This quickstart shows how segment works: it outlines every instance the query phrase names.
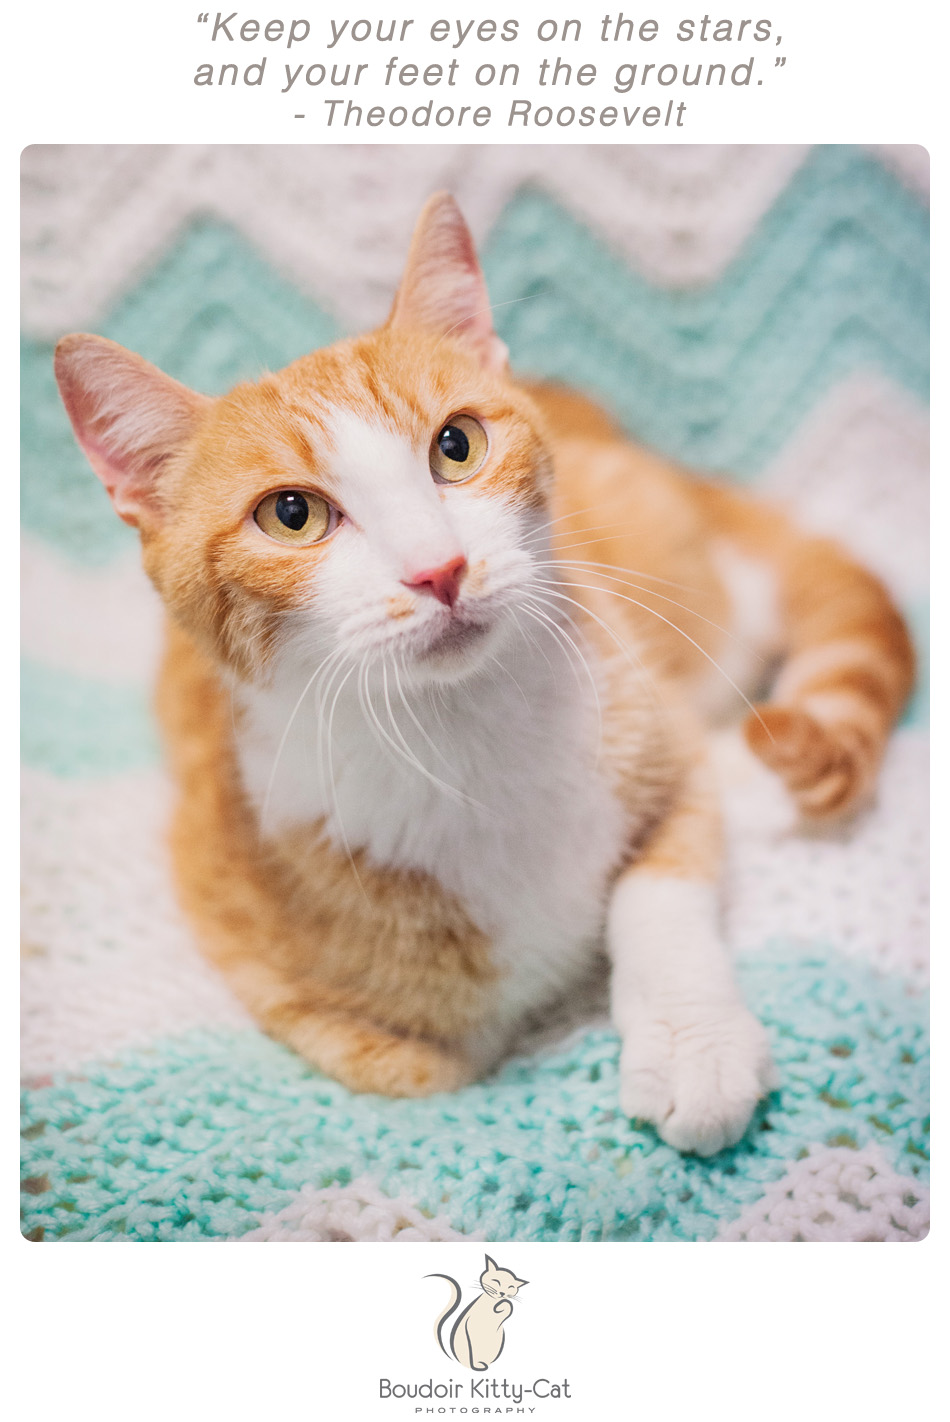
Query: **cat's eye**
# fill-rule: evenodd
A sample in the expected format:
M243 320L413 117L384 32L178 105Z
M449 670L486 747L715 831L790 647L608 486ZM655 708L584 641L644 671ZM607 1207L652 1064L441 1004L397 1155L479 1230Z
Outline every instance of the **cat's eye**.
M474 417L464 414L454 414L440 429L433 440L430 450L430 469L438 481L448 483L457 483L469 479L483 464L488 452L488 436L482 425Z
M322 540L334 526L335 512L325 499L315 493L292 489L286 489L267 495L255 509L254 518L260 528L270 537L280 542L296 546L308 546Z

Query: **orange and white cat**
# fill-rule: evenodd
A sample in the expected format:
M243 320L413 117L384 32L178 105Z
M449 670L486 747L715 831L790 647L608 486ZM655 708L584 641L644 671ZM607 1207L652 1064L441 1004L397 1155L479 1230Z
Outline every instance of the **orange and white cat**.
M122 518L140 529L145 566L168 607L168 639L158 701L180 795L172 836L178 888L204 948L268 1031L355 1090L408 1096L452 1089L491 1068L526 1017L571 991L604 941L612 963L611 1010L621 1037L620 1104L681 1150L710 1154L739 1139L773 1077L765 1032L742 1003L716 919L721 827L702 730L721 689L748 683L758 654L785 659L771 696L745 722L750 746L784 779L805 817L843 814L871 789L886 737L912 683L913 657L906 629L881 585L832 543L803 536L779 513L687 473L625 439L597 407L565 390L523 384L510 375L470 236L454 201L439 194L423 210L391 315L381 330L320 350L217 399L193 393L125 349L93 335L66 336L56 351L56 376L78 439Z
M462 1294L457 1281L449 1275L437 1274L426 1276L442 1278L452 1285L452 1293L448 1303L436 1320L434 1329L436 1340L445 1354L475 1371L485 1371L501 1354L505 1341L505 1325L513 1314L513 1301L528 1281L520 1279L509 1270L499 1267L486 1253L485 1266L479 1277L480 1292L456 1318L446 1341L445 1332L447 1321L459 1306Z

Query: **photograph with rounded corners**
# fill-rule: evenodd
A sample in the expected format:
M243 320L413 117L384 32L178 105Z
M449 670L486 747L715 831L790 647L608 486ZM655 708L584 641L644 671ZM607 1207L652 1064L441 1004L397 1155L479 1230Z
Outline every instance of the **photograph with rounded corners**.
M31 146L22 155L22 1234L31 1241L918 1241L928 1233L928 627L929 157L911 146L449 146ZM465 1354L487 1367L500 1347L489 1313L526 1281L486 1256L485 1298L466 1310Z

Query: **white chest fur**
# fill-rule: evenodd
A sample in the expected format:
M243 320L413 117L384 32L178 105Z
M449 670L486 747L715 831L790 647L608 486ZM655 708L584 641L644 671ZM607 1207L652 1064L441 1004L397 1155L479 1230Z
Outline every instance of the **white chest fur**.
M461 900L473 921L489 935L502 976L501 1016L508 1021L562 991L585 966L603 927L606 884L624 845L624 813L597 761L598 719L590 686L561 662L529 651L518 641L467 683L413 694L407 705L394 682L387 685L389 708L381 691L360 697L356 674L326 687L319 679L300 701L304 672L284 674L268 690L240 691L239 759L245 784L262 817L265 831L322 821L337 847L363 850L382 867L425 871Z

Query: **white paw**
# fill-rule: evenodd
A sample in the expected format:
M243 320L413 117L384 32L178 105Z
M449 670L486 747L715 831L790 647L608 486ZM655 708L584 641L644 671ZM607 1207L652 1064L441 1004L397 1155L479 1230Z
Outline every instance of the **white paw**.
M679 1151L709 1156L741 1140L758 1099L778 1084L764 1029L752 1014L738 1002L713 1005L665 1001L644 1003L626 1027L620 1065L620 1101L626 1115L651 1122L665 1141Z

